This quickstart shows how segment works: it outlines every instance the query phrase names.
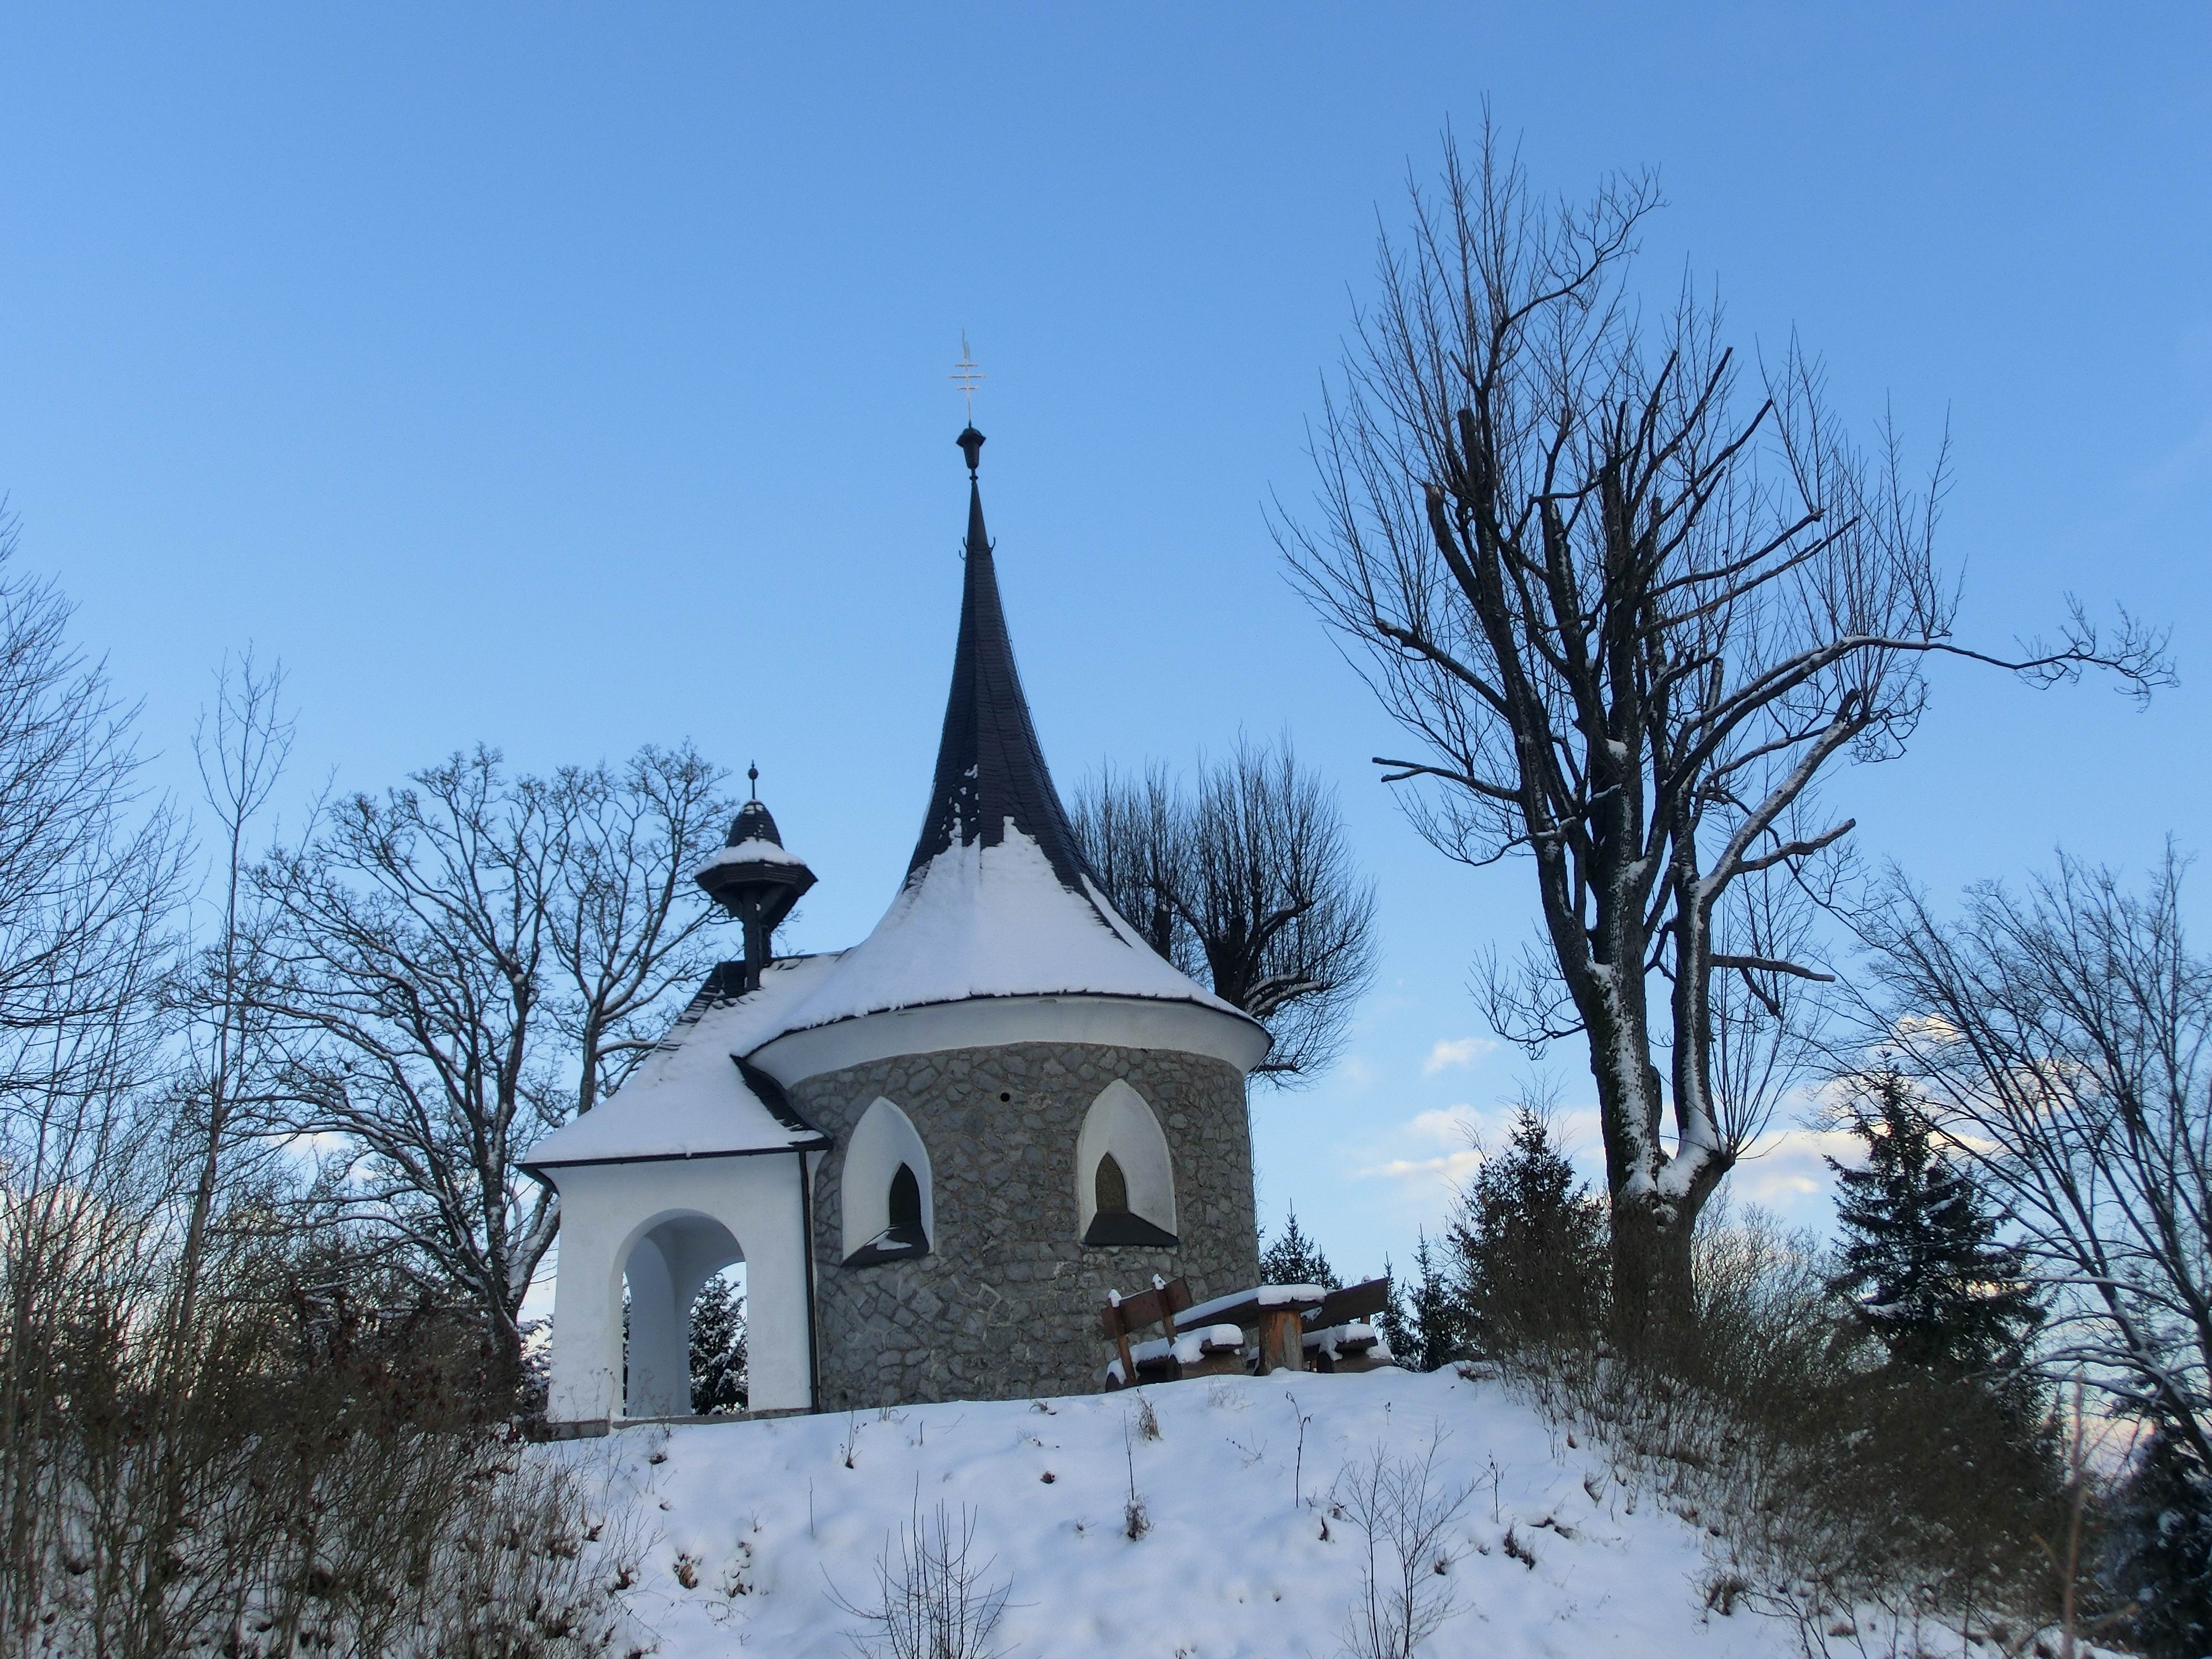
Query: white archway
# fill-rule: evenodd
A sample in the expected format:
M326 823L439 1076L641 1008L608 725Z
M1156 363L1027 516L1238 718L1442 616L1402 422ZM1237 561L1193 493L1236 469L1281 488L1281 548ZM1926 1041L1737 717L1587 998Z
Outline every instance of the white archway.
M690 1415L690 1346L691 1310L701 1289L714 1274L744 1257L737 1240L724 1224L697 1212L680 1212L656 1218L636 1230L626 1251L618 1256L618 1272L628 1284L629 1329L622 1415L630 1418Z
M1075 1165L1079 1237L1086 1245L1121 1244L1172 1248L1177 1241L1171 1156L1164 1133L1150 1106L1127 1082L1117 1079L1102 1091L1086 1114L1079 1137ZM1102 1170L1110 1201L1116 1188L1126 1196L1126 1207L1119 1210L1100 1206Z
M890 1100L878 1096L857 1122L846 1149L840 1184L840 1207L843 1260L847 1267L927 1255L937 1236L931 1166L926 1146L908 1115ZM902 1168L909 1174L919 1200L919 1238L915 1238L911 1217L893 1217L892 1194Z
M550 1362L549 1418L560 1422L592 1422L629 1414L689 1415L688 1332L680 1328L705 1278L733 1260L745 1262L750 1410L755 1413L809 1408L815 1398L806 1193L822 1154L807 1150L797 1157L742 1155L556 1166L546 1173L558 1183L562 1212ZM623 1292L626 1278L633 1282L633 1319L647 1299L634 1293L649 1281L654 1289L648 1322L663 1309L655 1336L637 1329L638 1382L624 1388Z

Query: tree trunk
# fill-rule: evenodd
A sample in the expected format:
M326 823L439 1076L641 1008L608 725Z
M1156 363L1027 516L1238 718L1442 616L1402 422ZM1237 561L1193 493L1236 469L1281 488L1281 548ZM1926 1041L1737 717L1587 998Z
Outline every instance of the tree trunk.
M1649 1355L1662 1351L1693 1323L1695 1305L1692 1258L1694 1213L1686 1206L1663 1204L1653 1194L1616 1194L1611 1209L1612 1329L1617 1346L1624 1352Z

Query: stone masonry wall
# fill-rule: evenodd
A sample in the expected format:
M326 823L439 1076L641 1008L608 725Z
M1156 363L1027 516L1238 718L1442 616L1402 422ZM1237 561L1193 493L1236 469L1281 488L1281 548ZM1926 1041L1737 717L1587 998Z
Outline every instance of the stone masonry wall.
M1244 1081L1232 1066L1201 1055L1092 1045L1025 1043L896 1058L810 1079L790 1091L794 1105L838 1141L819 1168L813 1194L821 1409L839 1410L946 1399L1013 1398L1097 1390L1109 1350L1097 1318L1109 1287L1128 1294L1149 1286L1152 1275L1186 1277L1197 1300L1257 1283L1259 1251ZM1079 1239L1076 1146L1084 1117L1100 1092L1118 1077L1135 1089L1157 1115L1171 1149L1178 1248L1084 1247ZM935 1232L929 1256L849 1269L842 1266L840 1200L843 1150L860 1115L880 1095L904 1109L923 1139L932 1163Z

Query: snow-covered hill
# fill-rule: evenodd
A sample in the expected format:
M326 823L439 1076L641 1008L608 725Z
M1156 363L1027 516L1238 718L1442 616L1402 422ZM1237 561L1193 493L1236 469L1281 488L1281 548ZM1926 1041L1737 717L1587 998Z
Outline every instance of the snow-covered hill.
M1469 1492L1444 1538L1445 1574L1422 1589L1448 1588L1459 1609L1418 1652L1440 1656L1795 1656L1803 1652L1796 1626L1740 1605L1726 1614L1706 1605L1717 1571L1700 1528L1611 1478L1604 1455L1551 1427L1496 1383L1385 1370L1366 1374L1190 1381L1110 1395L910 1407L882 1413L629 1430L568 1455L608 1464L617 1530L629 1528L641 1560L632 1609L670 1659L755 1652L783 1656L848 1653L860 1621L837 1604L872 1605L878 1562L916 1510L973 1513L976 1550L1011 1588L1000 1641L1013 1652L1051 1659L1103 1656L1329 1656L1343 1650L1346 1624L1359 1604L1366 1542L1349 1511L1330 1515L1331 1486L1375 1466L1418 1462L1439 1431L1438 1485ZM1132 1482L1152 1525L1133 1541L1124 1522ZM1144 1403L1152 1406L1158 1437L1142 1432Z

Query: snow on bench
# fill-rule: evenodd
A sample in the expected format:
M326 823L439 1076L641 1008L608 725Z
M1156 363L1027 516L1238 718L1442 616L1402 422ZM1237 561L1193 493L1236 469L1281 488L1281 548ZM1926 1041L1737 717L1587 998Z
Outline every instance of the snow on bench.
M1140 1377L1146 1370L1170 1358L1180 1370L1188 1371L1224 1354L1241 1358L1244 1340L1242 1328L1233 1324L1217 1324L1179 1332L1174 1339L1158 1338L1132 1345L1131 1357ZM1121 1361L1117 1358L1109 1363L1103 1373L1110 1387L1120 1387L1123 1380Z
M1279 1370L1362 1370L1393 1361L1369 1321L1389 1306L1390 1282L1386 1277L1334 1290L1314 1284L1261 1285L1193 1304L1184 1279L1166 1282L1155 1277L1153 1289L1127 1298L1114 1291L1101 1315L1101 1328L1120 1348L1120 1358L1106 1370L1109 1387L1122 1386L1121 1379L1166 1380L1184 1375L1212 1374L1232 1368L1226 1347L1206 1351L1194 1365L1183 1360L1174 1345L1182 1327L1235 1327L1256 1334L1257 1368L1262 1374ZM1165 1337L1131 1347L1128 1334L1154 1322L1164 1326Z
M1193 1321L1232 1318L1240 1314L1255 1314L1261 1310L1318 1308L1331 1293L1320 1285L1301 1284L1281 1285L1265 1285L1216 1297L1184 1310L1184 1316Z
M1375 1327L1363 1321L1356 1321L1305 1333L1302 1346L1321 1371L1361 1370L1395 1363L1389 1347Z

